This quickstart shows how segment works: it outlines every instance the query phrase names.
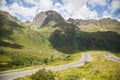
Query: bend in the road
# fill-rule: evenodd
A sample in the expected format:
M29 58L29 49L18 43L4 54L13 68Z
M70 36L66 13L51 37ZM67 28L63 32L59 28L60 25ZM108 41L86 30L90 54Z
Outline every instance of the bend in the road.
M56 70L60 70L72 67L76 67L81 66L85 64L85 62L90 62L92 60L92 56L91 58L90 54L84 53L82 55L82 59L79 60L75 62L64 65L52 67L53 68L46 68L46 70L52 70L52 71ZM40 69L35 69L37 70L31 70L27 71L17 72L17 71L12 73L0 74L0 80L12 80L16 78L23 77L27 75L30 75L35 73ZM117 57L111 54L101 54L103 55L107 58L108 58L115 61L120 62L120 58Z

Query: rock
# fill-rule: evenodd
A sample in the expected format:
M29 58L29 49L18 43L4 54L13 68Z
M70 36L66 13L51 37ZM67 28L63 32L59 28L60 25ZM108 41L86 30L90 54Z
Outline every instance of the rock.
M37 14L33 20L32 25L37 28L42 27L48 24L49 24L50 21L63 21L64 20L61 16L60 14L55 11L44 11L46 12L41 12Z

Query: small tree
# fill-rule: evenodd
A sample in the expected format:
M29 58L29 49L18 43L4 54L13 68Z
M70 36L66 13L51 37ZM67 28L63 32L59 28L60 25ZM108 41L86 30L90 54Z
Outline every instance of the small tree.
M40 69L37 73L32 75L31 78L33 80L55 80L54 77L54 76L51 71L47 71L43 68L44 69Z
M71 55L67 55L69 56L66 56L65 60L71 60Z
M53 61L53 55L51 55L51 61Z
M44 58L44 61L43 61L46 65L48 62L48 58Z

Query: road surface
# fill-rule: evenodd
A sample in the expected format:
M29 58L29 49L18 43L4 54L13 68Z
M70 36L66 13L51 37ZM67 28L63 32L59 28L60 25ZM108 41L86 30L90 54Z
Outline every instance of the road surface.
M111 54L104 54L105 57L114 61L120 62L120 58L117 57Z
M64 65L57 66L50 68L46 68L46 70L52 70L52 71L56 70L60 70L68 68L73 67L81 66L85 64L85 62L88 62L92 60L91 56L88 54L83 53L82 55L82 59L79 60L75 62ZM40 69L36 69L27 71L16 72L18 71L10 73L0 74L0 80L12 80L17 78L27 76L25 75L30 75L35 73ZM120 58L117 57L111 54L103 54L105 57L110 59L116 61L120 62Z

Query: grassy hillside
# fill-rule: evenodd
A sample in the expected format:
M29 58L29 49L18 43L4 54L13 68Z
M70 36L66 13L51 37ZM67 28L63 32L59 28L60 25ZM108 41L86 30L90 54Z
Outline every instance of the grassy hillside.
M28 66L44 64L46 59L47 61L49 57L50 58L52 57L50 56L56 57L56 58L62 54L53 49L49 41L48 42L48 37L46 33L45 34L44 30L39 31L33 30L29 28L22 28L24 29L12 31L12 34L7 35L7 36L6 38L3 34L2 37L3 35L4 37L5 38L1 37L0 44L0 64L1 70L4 70L8 68L10 69L11 68L23 67ZM4 30L4 34L7 34L7 31Z
M24 27L19 27L21 28L10 30L9 28L7 29L11 31L11 34L4 30L3 33L4 34L7 34L6 37L3 35L2 36L0 42L0 70L12 69L16 68L20 68L30 66L41 65L45 64L52 65L58 65L68 63L77 59L79 59L79 57L72 55L69 56L60 52L55 49L54 49L49 40L50 35L57 29L61 29L58 27L44 27L39 29L35 29L35 30L30 28ZM51 26L56 23L52 22L49 26ZM5 26L3 26L3 28L7 27L7 25ZM8 26L11 27L13 26ZM74 58L75 57L77 58Z
M4 70L8 69L19 68L29 66L40 65L45 64L49 64L51 63L56 65L57 64L62 62L63 65L63 60L67 59L67 56L62 54L61 52L55 50L51 44L49 40L50 35L57 29L60 29L60 27L52 26L57 23L53 22L52 22L45 27L38 29L31 29L31 28L20 25L19 24L14 21L16 20L11 20L11 17L10 18L6 16L10 16L9 14L0 14L0 16L3 18L0 18L0 52L0 70ZM64 28L63 26L62 28Z
M86 65L76 68L74 68L58 71L54 72L56 79L57 80L85 80L83 79L88 80L119 80L120 78L120 64L117 62L112 61L104 58L103 56L99 55L92 55L93 59L93 61L89 63L86 63ZM64 76L63 74L64 72Z
M60 27L60 29L57 29L51 34L50 39L49 39L54 48L64 53L73 53L81 51L94 50L107 50L113 52L120 52L120 35L115 32L110 31L102 32L84 32L78 29L77 28L76 26L68 23L59 23L61 24L57 23L59 24L54 25Z
M47 28L45 29L36 30L25 27L23 27L16 22L17 20L8 13L1 11L0 12L0 70L4 70L8 69L19 68L29 66L45 64L48 64L48 61L50 61L54 59L56 59L61 55L62 55L61 53L53 49L48 39L50 32ZM64 57L63 55L62 57Z
M0 12L0 70L4 70L8 69L19 68L29 66L45 64L49 64L47 63L51 61L51 60L56 59L62 55L62 57L67 57L63 55L59 52L54 49L53 48L51 44L48 39L52 31L54 31L54 29L43 28L41 29L35 30L28 27L26 27L20 24L18 24L19 21L15 18L13 17L8 13L1 11Z
M49 71L47 72L43 69L32 75L21 78L15 79L18 80L37 80L42 78L42 80L46 79L47 77L47 80L85 80L83 79L88 80L119 80L120 78L120 67L119 69L120 65L119 62L117 62L110 60L106 58L102 55L100 53L110 54L114 54L116 53L112 53L107 51L85 51L87 52L83 52L89 54L94 53L91 55L93 59L92 60L91 62L86 62L86 64L82 66L74 68L72 68L56 71L51 71L53 72ZM77 55L79 54L74 54ZM96 54L97 53L99 54Z

